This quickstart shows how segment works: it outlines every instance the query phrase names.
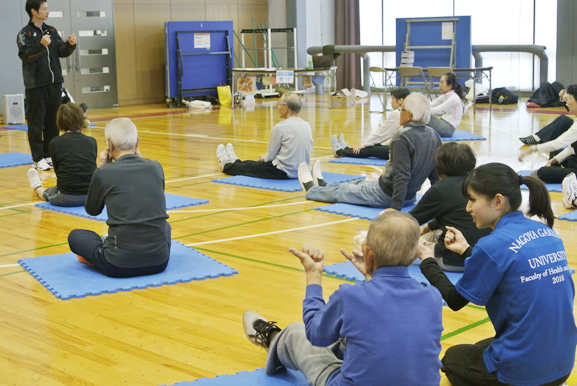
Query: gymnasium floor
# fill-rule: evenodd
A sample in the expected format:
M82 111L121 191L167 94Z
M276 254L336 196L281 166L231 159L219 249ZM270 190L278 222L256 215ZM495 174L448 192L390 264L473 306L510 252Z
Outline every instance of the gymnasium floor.
M345 261L337 249L352 249L353 237L368 226L370 222L313 210L324 204L306 201L303 192L287 193L214 183L212 179L222 177L215 155L217 144L232 142L240 159L253 159L266 152L271 127L279 121L275 99L257 102L256 108L250 110L215 107L212 111L190 110L155 105L89 110L89 117L95 125L85 133L96 138L101 151L104 147L104 126L113 117L132 117L139 130L141 151L144 157L155 159L163 165L166 179L166 192L209 200L209 204L169 212L173 239L188 245L239 271L234 276L68 300L57 299L17 263L18 259L69 252L67 236L72 229L85 228L103 234L108 230L105 223L37 208L32 205L39 202L26 179L27 165L0 169L0 213L3 235L0 244L0 385L171 385L178 382L263 368L266 352L250 344L243 333L241 317L245 310L254 310L283 326L301 319L301 304L305 287L304 274L297 259L286 250L306 243L324 250L327 264ZM495 161L506 163L516 170L537 168L547 160L537 155L523 164L517 161L520 136L526 136L554 119L563 109L525 110L524 101L517 106L479 106L476 116L469 107L459 128L484 136L488 140L468 142L477 153L479 164ZM330 135L343 133L352 146L360 144L378 125L381 115L368 112L379 107L377 98L345 110L329 110L327 96L306 95L300 116L311 124L315 141L313 160L322 159L324 171L363 175L374 180L381 174L378 167L331 164ZM470 305L458 312L443 308L444 326L443 351L454 344L472 343L492 335L494 331L483 308ZM557 221L554 228L564 240L571 268L577 268L576 222ZM0 131L0 153L29 151L26 133L21 131ZM345 281L325 275L323 284L326 298ZM552 193L556 216L568 212L561 206L561 193ZM42 172L46 187L56 183L53 172ZM577 385L576 371L569 380L569 385Z

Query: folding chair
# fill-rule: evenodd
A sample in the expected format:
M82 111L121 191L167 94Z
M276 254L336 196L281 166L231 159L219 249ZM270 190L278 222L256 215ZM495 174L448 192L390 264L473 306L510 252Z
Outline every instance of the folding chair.
M410 89L417 89L422 90L424 87L429 99L431 99L430 88L429 90L430 82L425 76L423 71L421 67L398 67L397 70L401 79L401 86ZM412 81L411 78L419 78L423 81ZM421 85L419 87L411 87L411 86Z
M437 91L437 87L439 86L440 80L440 79L444 74L449 73L453 73L453 72L452 68L448 67L428 67L427 71L429 79L436 96L438 96ZM435 81L436 78L438 78L438 81Z

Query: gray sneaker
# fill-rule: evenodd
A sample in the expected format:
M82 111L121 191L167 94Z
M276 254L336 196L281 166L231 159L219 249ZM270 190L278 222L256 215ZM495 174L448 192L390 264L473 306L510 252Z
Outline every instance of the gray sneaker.
M336 157L341 157L336 153L340 150L342 150L342 149L336 136L337 135L333 135L330 139L330 143L333 155Z
M229 162L232 163L239 159L236 155L232 144L230 143L229 142L226 146L226 150Z
M562 202L564 207L568 209L573 209L577 207L577 178L575 173L570 173L563 179L562 184L563 199Z
M276 324L276 322L270 322L259 314L252 311L246 311L243 316L243 328L246 335L250 342L262 348L266 349L270 346L272 333L282 331Z
M349 147L349 143L345 141L343 132L341 133L338 139L340 145L342 149L345 149Z
M217 146L216 154L219 165L221 169L222 171L227 163L230 163L227 152L224 145L222 144L221 144Z

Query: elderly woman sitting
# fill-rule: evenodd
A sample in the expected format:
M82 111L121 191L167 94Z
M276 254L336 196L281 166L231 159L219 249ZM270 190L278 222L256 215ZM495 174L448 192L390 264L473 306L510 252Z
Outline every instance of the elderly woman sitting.
M358 181L353 183L327 184L322 177L320 161L316 161L313 167L312 176L306 163L302 163L299 167L298 177L309 200L334 203L338 202L382 208L392 208L398 210L403 206L413 203L424 181L428 178L433 185L439 179L436 173L434 155L435 151L442 144L439 136L434 130L427 126L431 114L430 103L426 97L420 94L411 94L404 99L401 111L400 124L404 127L395 133L390 144L390 157L380 178L376 181Z
M140 152L137 148L139 140L136 126L129 118L119 118L111 121L105 128L105 134L107 149L100 153L99 160L100 167L93 174L85 203L87 213L94 216L100 214L106 205L108 217L107 223L109 228L107 237L101 237L93 231L78 229L72 231L68 238L70 249L77 254L80 261L94 266L107 277L129 277L153 274L164 271L168 263L171 243L171 228L167 221L163 169L158 162L142 158Z

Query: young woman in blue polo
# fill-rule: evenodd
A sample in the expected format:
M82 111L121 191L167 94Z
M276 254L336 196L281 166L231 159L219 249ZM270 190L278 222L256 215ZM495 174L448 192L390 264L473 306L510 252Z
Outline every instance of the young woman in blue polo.
M472 250L461 232L449 226L445 238L445 244L448 249L460 253L465 262L464 275L456 285L451 284L436 262L430 249L420 244L421 271L440 292L451 309L459 310L469 302L485 307L496 332L495 337L472 344L457 345L448 349L442 361L442 369L453 386L485 385L559 386L568 379L574 365L577 340L577 330L573 314L573 301L575 293L562 240L551 227L554 221L549 195L543 184L537 178L520 176L508 166L500 163L490 163L474 169L465 180L462 187L463 195L468 198L467 210L472 216L477 227L494 229L489 236L481 238ZM524 183L530 190L528 215L540 217L548 225L526 218L519 208L522 202L520 187Z

